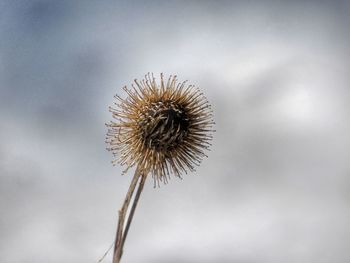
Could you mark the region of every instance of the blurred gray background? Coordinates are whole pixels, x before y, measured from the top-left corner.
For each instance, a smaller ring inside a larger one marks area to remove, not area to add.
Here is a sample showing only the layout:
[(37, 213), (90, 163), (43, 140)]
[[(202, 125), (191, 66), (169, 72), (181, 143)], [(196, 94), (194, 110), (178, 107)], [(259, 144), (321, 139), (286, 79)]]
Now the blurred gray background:
[[(198, 86), (206, 95), (213, 107), (217, 129), (211, 152), (194, 174), (184, 175), (183, 181), (173, 178), (167, 185), (154, 189), (152, 180), (147, 181), (125, 248), (124, 263), (191, 263), (200, 262), (269, 263), (350, 262), (350, 165), (348, 160), (350, 151), (350, 78), (350, 1), (67, 1), (19, 1), (3, 0), (0, 4), (0, 263), (95, 263), (113, 242), (117, 220), (117, 211), (121, 206), (132, 175), (121, 176), (122, 167), (111, 166), (112, 155), (105, 150), (105, 123), (112, 119), (108, 110), (115, 93), (125, 97), (121, 87), (141, 78), (148, 72), (173, 74)], [(110, 262), (110, 254), (103, 262)]]

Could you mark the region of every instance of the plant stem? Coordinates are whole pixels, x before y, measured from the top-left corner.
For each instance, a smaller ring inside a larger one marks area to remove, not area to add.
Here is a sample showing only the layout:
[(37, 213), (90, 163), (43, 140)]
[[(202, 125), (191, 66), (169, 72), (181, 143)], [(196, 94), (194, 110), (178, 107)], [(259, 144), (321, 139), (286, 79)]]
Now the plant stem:
[[(119, 212), (119, 216), (114, 248), (113, 263), (119, 263), (121, 259), (123, 248), (130, 225), (132, 221), (135, 210), (140, 196), (145, 182), (146, 176), (138, 166), (130, 185), (127, 193), (122, 207)], [(127, 213), (128, 208), (136, 186), (139, 180), (141, 176), (141, 178), (130, 212), (127, 217), (127, 222), (125, 228), (124, 227), (125, 218)]]
[(133, 204), (130, 211), (126, 226), (124, 231), (123, 236), (121, 247), (121, 255), (123, 251), (123, 248), (128, 232), (134, 215), (138, 202), (139, 199), (145, 183), (146, 177), (146, 175), (142, 173), (141, 178), (137, 191), (134, 199)]

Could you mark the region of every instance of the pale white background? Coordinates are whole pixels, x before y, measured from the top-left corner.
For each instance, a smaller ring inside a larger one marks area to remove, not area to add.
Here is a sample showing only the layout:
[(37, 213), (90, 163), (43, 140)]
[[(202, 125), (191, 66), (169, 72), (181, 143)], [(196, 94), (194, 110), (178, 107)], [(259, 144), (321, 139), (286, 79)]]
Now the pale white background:
[(104, 138), (106, 131), (104, 124), (110, 120), (108, 108), (115, 93), (122, 95), (121, 87), (143, 77), (147, 72), (177, 74), (180, 80), (187, 80), (201, 88), (213, 106), (217, 130), (211, 151), (195, 174), (185, 175), (183, 181), (173, 178), (168, 185), (154, 190), (151, 179), (147, 183), (125, 247), (124, 262), (133, 263), (217, 262), (254, 263), (341, 263), (350, 262), (350, 163), (350, 135), (349, 45), (350, 5), (347, 1), (38, 1), (4, 1), (0, 5), (0, 263), (96, 263), (114, 239), (118, 209), (125, 194), (132, 175), (121, 177), (121, 167), (111, 167), (112, 155), (105, 150)]

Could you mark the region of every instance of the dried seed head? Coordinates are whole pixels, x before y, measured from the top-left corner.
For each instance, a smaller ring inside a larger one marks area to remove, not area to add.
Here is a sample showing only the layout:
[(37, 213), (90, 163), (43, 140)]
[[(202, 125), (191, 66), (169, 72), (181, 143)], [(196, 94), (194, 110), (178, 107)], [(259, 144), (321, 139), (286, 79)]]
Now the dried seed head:
[(124, 86), (124, 89), (128, 95), (125, 100), (116, 95), (115, 107), (110, 107), (114, 120), (107, 124), (108, 128), (107, 139), (108, 147), (118, 159), (112, 162), (127, 166), (125, 172), (137, 163), (146, 174), (150, 172), (156, 183), (162, 181), (166, 183), (171, 173), (180, 178), (182, 172), (193, 171), (195, 165), (199, 165), (205, 155), (204, 151), (209, 149), (209, 142), (212, 138), (213, 127), (212, 113), (209, 103), (201, 92), (185, 82), (177, 83), (176, 76), (170, 76), (165, 84), (162, 73), (159, 86), (154, 77), (149, 74), (140, 82), (135, 80), (131, 90)]

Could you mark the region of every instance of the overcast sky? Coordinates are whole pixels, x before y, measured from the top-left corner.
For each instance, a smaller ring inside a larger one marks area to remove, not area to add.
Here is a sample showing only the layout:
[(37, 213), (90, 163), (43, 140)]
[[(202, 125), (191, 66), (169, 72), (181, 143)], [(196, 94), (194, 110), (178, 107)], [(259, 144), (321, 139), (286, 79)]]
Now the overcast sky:
[[(348, 1), (39, 1), (21, 1), (3, 0), (0, 4), (0, 263), (96, 263), (113, 241), (117, 222), (117, 211), (121, 205), (133, 175), (120, 176), (123, 168), (111, 165), (112, 155), (105, 150), (106, 123), (111, 119), (108, 106), (112, 104), (114, 93), (124, 97), (122, 86), (131, 84), (134, 78), (141, 79), (148, 72), (178, 75), (180, 81), (187, 80), (201, 89), (212, 105), (217, 129), (209, 156), (193, 174), (185, 175), (182, 181), (173, 177), (168, 185), (153, 189), (153, 180), (147, 182), (126, 243), (123, 261), (130, 263), (222, 263), (343, 263), (350, 262), (350, 123), (349, 119), (350, 109), (350, 5)], [(110, 254), (104, 262), (112, 262)]]

